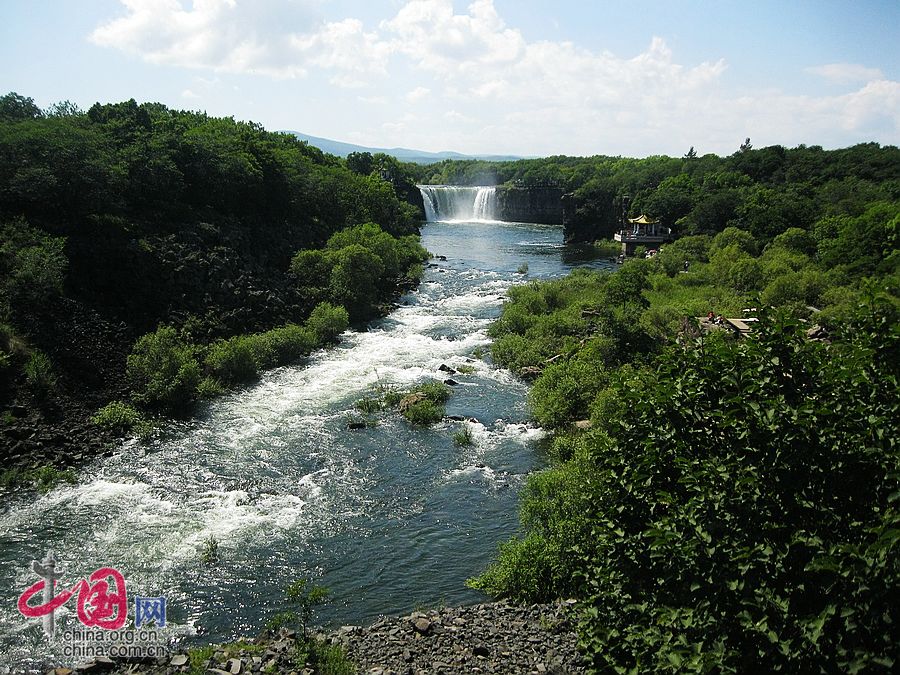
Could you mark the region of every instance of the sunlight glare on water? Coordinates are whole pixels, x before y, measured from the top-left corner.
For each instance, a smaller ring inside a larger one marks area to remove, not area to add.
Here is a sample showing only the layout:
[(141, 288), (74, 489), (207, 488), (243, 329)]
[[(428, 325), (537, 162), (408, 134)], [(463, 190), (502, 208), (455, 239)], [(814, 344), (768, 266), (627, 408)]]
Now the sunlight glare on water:
[[(500, 310), (507, 287), (527, 280), (515, 270), (528, 262), (530, 279), (558, 276), (578, 265), (609, 267), (588, 252), (563, 247), (561, 229), (533, 224), (429, 223), (423, 230), (423, 245), (447, 261), (433, 261), (418, 290), (402, 298), (399, 309), (360, 332), (346, 332), (339, 346), (313, 354), (307, 363), (268, 372), (258, 383), (206, 404), (194, 421), (174, 423), (148, 445), (127, 441), (113, 456), (92, 461), (79, 470), (77, 483), (40, 495), (16, 495), (0, 507), (0, 653), (19, 665), (57, 653), (60, 645), (48, 645), (37, 620), (26, 620), (15, 610), (18, 594), (37, 580), (29, 565), (52, 548), (64, 575), (61, 584), (68, 587), (100, 566), (115, 566), (127, 578), (128, 593), (167, 597), (168, 633), (217, 642), (253, 633), (282, 606), (284, 585), (304, 576), (331, 589), (330, 602), (317, 616), (328, 624), (358, 623), (428, 604), (477, 602), (484, 597), (463, 585), (489, 563), (498, 544), (517, 531), (517, 493), (527, 473), (542, 465), (538, 443), (544, 433), (528, 423), (523, 382), (472, 354), (490, 344), (486, 329)], [(474, 367), (474, 373), (457, 375), (447, 414), (478, 418), (470, 423), (446, 421), (429, 429), (416, 429), (394, 414), (383, 414), (377, 427), (350, 432), (346, 427), (356, 401), (381, 385), (407, 386), (429, 379), (443, 379), (439, 365)], [(453, 445), (453, 433), (468, 423), (475, 443), (462, 449)], [(58, 613), (59, 631), (77, 625), (71, 602)], [(218, 543), (218, 563), (204, 564), (201, 551), (212, 538)]]

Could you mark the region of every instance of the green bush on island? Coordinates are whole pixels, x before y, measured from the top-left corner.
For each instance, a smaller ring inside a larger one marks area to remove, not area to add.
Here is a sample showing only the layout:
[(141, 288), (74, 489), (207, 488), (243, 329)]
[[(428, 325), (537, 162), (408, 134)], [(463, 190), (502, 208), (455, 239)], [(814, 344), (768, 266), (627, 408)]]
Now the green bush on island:
[(451, 395), (451, 388), (439, 381), (430, 381), (405, 390), (388, 385), (379, 385), (374, 395), (364, 397), (355, 403), (356, 408), (367, 415), (396, 408), (407, 421), (418, 426), (428, 426), (442, 420), (445, 414), (445, 404)]
[(467, 425), (453, 434), (454, 445), (458, 447), (467, 447), (473, 445), (474, 439), (471, 428)]
[(419, 385), (408, 391), (400, 402), (401, 413), (410, 423), (420, 426), (428, 426), (442, 420), (445, 414), (445, 404), (451, 394), (450, 387), (440, 382), (432, 381)]

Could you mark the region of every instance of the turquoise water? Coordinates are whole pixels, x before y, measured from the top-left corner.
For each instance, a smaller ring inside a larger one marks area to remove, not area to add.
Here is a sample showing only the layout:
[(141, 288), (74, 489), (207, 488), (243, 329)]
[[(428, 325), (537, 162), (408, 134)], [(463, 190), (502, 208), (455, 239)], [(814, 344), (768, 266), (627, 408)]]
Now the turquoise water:
[[(434, 260), (419, 288), (401, 299), (401, 307), (363, 332), (346, 332), (339, 346), (316, 353), (304, 364), (268, 372), (259, 383), (207, 404), (195, 420), (173, 425), (150, 443), (126, 442), (114, 456), (95, 460), (79, 471), (77, 483), (38, 497), (18, 497), (0, 506), (0, 663), (18, 669), (62, 653), (60, 642), (47, 642), (37, 620), (25, 620), (16, 610), (17, 595), (37, 580), (29, 565), (51, 548), (58, 558), (65, 588), (103, 565), (118, 568), (126, 578), (132, 619), (134, 594), (166, 597), (168, 625), (163, 633), (168, 640), (221, 641), (252, 634), (282, 606), (284, 585), (303, 576), (331, 589), (330, 602), (316, 614), (319, 621), (330, 624), (362, 623), (381, 614), (405, 613), (423, 605), (472, 603), (485, 599), (463, 582), (489, 564), (498, 544), (517, 531), (517, 494), (527, 473), (542, 466), (541, 430), (528, 423), (524, 383), (472, 354), (490, 344), (485, 330), (501, 309), (503, 293), (513, 284), (565, 274), (575, 266), (613, 267), (582, 250), (563, 246), (561, 229), (536, 225), (483, 223), (430, 223), (423, 228), (423, 245), (447, 261)], [(413, 428), (395, 414), (383, 414), (378, 426), (356, 432), (345, 429), (355, 402), (380, 385), (408, 386), (443, 375), (440, 364), (475, 366), (474, 374), (459, 374), (446, 413), (477, 418), (478, 422), (445, 422), (428, 429)], [(58, 632), (78, 626), (73, 601), (57, 613)], [(455, 447), (452, 434), (468, 425), (475, 441), (471, 447)], [(218, 563), (204, 564), (201, 550), (212, 537), (218, 544)], [(515, 272), (527, 262), (527, 278)]]

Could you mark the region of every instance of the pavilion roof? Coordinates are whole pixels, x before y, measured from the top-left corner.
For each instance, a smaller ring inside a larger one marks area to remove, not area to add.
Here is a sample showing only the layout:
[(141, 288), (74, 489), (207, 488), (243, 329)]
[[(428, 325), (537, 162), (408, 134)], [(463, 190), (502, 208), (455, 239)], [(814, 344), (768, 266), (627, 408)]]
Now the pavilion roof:
[(641, 214), (638, 218), (628, 219), (630, 223), (635, 224), (649, 225), (653, 224), (657, 224), (660, 221), (651, 219), (647, 216), (645, 214)]

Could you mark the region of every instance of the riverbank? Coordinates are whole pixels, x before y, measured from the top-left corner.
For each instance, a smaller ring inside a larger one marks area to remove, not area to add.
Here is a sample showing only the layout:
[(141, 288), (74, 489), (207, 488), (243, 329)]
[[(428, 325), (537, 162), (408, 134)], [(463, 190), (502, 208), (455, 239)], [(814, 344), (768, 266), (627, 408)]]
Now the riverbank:
[[(303, 324), (291, 322), (273, 327), (264, 323), (264, 332), (242, 333), (214, 341), (198, 339), (189, 321), (164, 325), (136, 340), (125, 324), (115, 327), (77, 302), (55, 297), (27, 333), (40, 335), (54, 346), (49, 357), (11, 334), (3, 348), (13, 354), (18, 373), (6, 398), (11, 401), (0, 429), (6, 463), (0, 475), (0, 489), (33, 486), (44, 489), (67, 477), (66, 469), (96, 456), (113, 454), (115, 444), (128, 435), (150, 436), (154, 426), (193, 416), (198, 401), (211, 399), (237, 387), (257, 381), (264, 371), (298, 362), (317, 349), (335, 342), (352, 318), (358, 326), (393, 312), (401, 295), (417, 287), (427, 253), (413, 236), (394, 238), (375, 225), (369, 224), (342, 231), (330, 239), (326, 249), (300, 251), (293, 267), (307, 303), (318, 301)], [(318, 258), (316, 278), (306, 279), (296, 262), (305, 256)], [(353, 270), (356, 263), (374, 266), (376, 273)], [(319, 288), (331, 276), (341, 280), (325, 288)], [(392, 265), (381, 264), (382, 257), (392, 260)], [(35, 373), (34, 362), (44, 363)]]
[[(521, 606), (500, 602), (417, 611), (407, 615), (382, 618), (367, 626), (345, 626), (329, 632), (318, 632), (315, 637), (320, 644), (339, 646), (358, 672), (370, 675), (426, 675), (473, 673), (577, 674), (586, 672), (577, 650), (571, 605), (573, 601)], [(177, 651), (152, 661), (102, 659), (86, 662), (76, 667), (76, 672), (110, 672), (121, 675), (174, 675), (182, 673), (210, 673), (236, 675), (244, 673), (315, 673), (323, 671), (302, 658), (304, 641), (293, 631), (282, 630), (278, 634), (195, 650)], [(56, 669), (53, 675), (72, 675), (68, 669)]]

